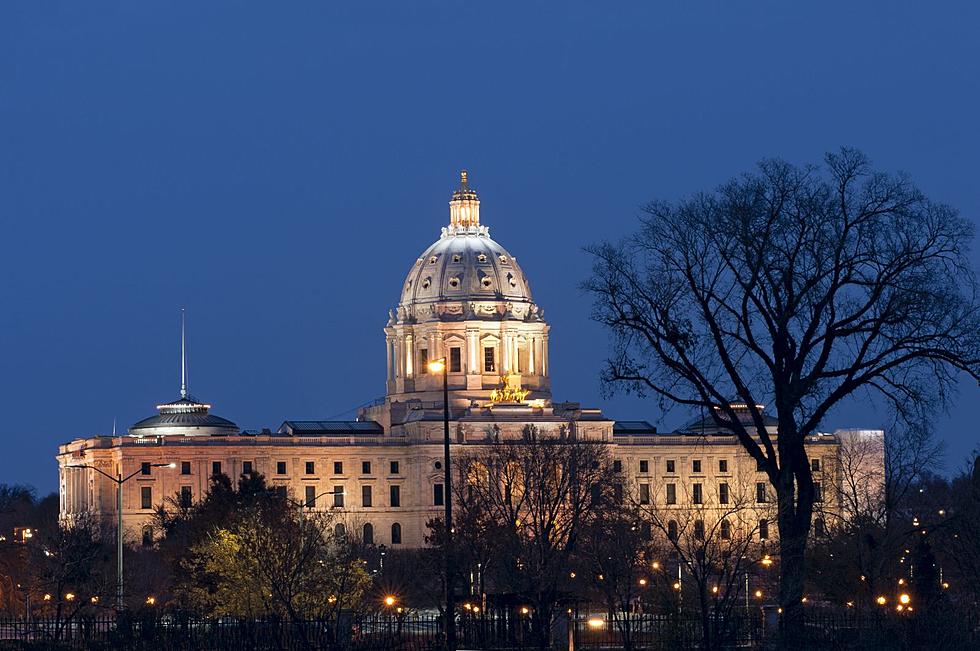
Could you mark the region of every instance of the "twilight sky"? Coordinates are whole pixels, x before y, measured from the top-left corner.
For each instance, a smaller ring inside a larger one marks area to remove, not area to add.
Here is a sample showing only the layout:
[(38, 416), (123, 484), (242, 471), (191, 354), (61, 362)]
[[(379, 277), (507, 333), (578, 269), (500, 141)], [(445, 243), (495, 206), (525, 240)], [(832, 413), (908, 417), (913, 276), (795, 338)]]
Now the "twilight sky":
[[(980, 220), (980, 130), (980, 4), (975, 2), (889, 3), (682, 2), (159, 2), (36, 2), (11, 0), (0, 4), (0, 436), (0, 482), (25, 482), (45, 492), (57, 489), (56, 447), (69, 439), (126, 427), (178, 394), (179, 307), (188, 309), (191, 392), (245, 428), (276, 427), (285, 419), (353, 417), (353, 408), (384, 393), (383, 327), (408, 268), (449, 219), (447, 203), (461, 167), (468, 168), (492, 236), (518, 257), (550, 324), (554, 398), (601, 406), (614, 418), (643, 418), (669, 429), (688, 418), (683, 412), (659, 413), (653, 402), (601, 397), (596, 377), (607, 345), (578, 286), (590, 270), (582, 245), (631, 232), (643, 203), (712, 188), (766, 156), (817, 163), (824, 152), (846, 144), (863, 149), (880, 169), (908, 171), (926, 193)], [(950, 471), (978, 444), (975, 385), (964, 382), (957, 404), (939, 426)], [(854, 403), (829, 417), (825, 427), (882, 427), (887, 415)]]

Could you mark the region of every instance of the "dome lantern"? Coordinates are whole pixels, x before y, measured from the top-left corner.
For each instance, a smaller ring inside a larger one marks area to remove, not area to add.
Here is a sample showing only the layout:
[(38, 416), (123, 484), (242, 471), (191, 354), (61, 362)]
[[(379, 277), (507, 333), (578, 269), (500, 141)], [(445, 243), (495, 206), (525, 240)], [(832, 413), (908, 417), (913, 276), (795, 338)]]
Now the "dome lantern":
[(479, 230), (480, 222), (479, 207), (480, 203), (475, 189), (469, 187), (468, 180), (468, 174), (466, 170), (461, 170), (460, 175), (461, 179), (459, 188), (454, 191), (450, 203), (450, 222), (448, 230), (450, 234)]

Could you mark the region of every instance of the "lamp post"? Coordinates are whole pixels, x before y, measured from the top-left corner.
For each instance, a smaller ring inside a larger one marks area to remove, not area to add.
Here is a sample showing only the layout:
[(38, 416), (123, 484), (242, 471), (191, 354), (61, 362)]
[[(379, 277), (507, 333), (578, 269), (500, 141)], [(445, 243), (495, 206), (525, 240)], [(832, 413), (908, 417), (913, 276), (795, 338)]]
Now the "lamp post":
[(446, 358), (441, 358), (428, 363), (428, 370), (434, 374), (442, 373), (443, 383), (444, 464), (445, 542), (446, 557), (445, 562), (446, 646), (448, 651), (456, 651), (455, 609), (454, 604), (454, 586), (455, 570), (452, 543), (452, 503), (449, 413), (448, 382), (448, 364)]
[[(123, 563), (123, 511), (122, 488), (124, 483), (142, 472), (142, 467), (124, 478), (120, 472), (115, 478), (97, 467), (85, 464), (65, 466), (69, 468), (86, 468), (94, 470), (115, 483), (117, 487), (117, 592), (116, 607), (118, 612), (124, 610), (123, 597), (124, 584)], [(164, 464), (150, 464), (150, 468), (175, 468), (177, 464), (172, 462)]]

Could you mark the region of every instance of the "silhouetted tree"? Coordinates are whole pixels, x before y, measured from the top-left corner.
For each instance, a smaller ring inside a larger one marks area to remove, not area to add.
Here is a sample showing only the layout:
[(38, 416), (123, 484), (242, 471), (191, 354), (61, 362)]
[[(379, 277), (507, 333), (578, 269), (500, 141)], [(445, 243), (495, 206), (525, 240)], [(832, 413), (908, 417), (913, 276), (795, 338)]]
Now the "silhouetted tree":
[[(720, 427), (730, 429), (767, 475), (776, 492), (782, 565), (780, 597), (786, 634), (801, 634), (806, 545), (816, 492), (804, 444), (834, 407), (859, 391), (884, 397), (905, 421), (922, 423), (955, 385), (958, 370), (980, 378), (977, 286), (965, 252), (972, 238), (972, 225), (947, 206), (929, 201), (906, 177), (875, 172), (861, 152), (846, 149), (826, 156), (824, 169), (800, 168), (779, 160), (762, 161), (757, 172), (734, 179), (714, 191), (673, 203), (649, 203), (639, 233), (622, 243), (593, 246), (594, 274), (585, 286), (595, 299), (594, 318), (611, 330), (615, 343), (603, 376), (604, 381), (658, 397), (662, 402), (704, 408)], [(778, 438), (769, 436), (759, 404), (771, 404), (778, 423)], [(732, 401), (745, 404), (752, 417), (750, 425), (737, 419)]]

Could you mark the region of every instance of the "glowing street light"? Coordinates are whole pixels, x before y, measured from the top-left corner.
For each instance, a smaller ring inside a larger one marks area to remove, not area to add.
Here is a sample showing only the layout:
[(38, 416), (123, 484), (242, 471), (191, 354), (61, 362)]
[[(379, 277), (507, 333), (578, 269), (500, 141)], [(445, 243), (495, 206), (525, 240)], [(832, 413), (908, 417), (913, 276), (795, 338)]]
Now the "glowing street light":
[(445, 539), (446, 550), (445, 559), (445, 573), (446, 631), (446, 647), (448, 651), (456, 651), (455, 609), (454, 580), (455, 574), (454, 555), (451, 551), (453, 530), (452, 517), (452, 486), (450, 446), (448, 375), (448, 366), (446, 357), (432, 360), (428, 364), (428, 371), (434, 375), (442, 375), (443, 400), (444, 450), (444, 493)]
[(391, 595), (387, 595), (384, 599), (384, 601), (385, 605), (389, 607), (394, 606), (395, 602), (397, 601), (395, 597)]
[(587, 620), (587, 623), (590, 628), (597, 629), (604, 627), (604, 620), (594, 617)]
[(899, 596), (899, 600), (902, 605), (906, 605), (910, 603), (910, 597), (907, 593), (903, 593)]
[(887, 598), (884, 596), (878, 596), (876, 600), (877, 605), (882, 605), (882, 606), (887, 604)]

